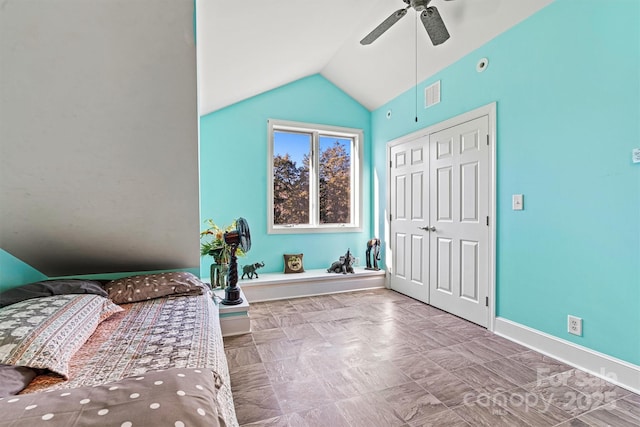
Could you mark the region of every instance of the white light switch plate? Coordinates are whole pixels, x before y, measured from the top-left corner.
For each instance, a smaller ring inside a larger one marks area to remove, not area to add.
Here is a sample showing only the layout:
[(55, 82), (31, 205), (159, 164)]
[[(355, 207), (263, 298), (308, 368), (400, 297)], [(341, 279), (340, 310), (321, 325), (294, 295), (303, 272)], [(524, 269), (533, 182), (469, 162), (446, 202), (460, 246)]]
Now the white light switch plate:
[(523, 195), (521, 194), (514, 194), (512, 197), (512, 209), (515, 210), (523, 210), (524, 206), (523, 205)]
[(638, 149), (633, 149), (632, 154), (632, 159), (633, 163), (640, 163), (640, 148), (636, 148)]

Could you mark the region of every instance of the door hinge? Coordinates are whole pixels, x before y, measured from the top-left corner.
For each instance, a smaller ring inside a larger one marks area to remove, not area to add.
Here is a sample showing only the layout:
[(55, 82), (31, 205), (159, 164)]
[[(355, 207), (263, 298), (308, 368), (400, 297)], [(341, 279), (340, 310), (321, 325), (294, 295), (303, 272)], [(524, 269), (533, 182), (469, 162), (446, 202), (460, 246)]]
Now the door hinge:
[(485, 299), (485, 304), (488, 308), (489, 304), (489, 300), (488, 295)]
[(487, 133), (486, 138), (486, 144), (489, 145), (490, 145), (489, 135)]
[(392, 218), (392, 214), (389, 214), (389, 219), (391, 222)]
[(391, 169), (392, 167), (392, 162), (390, 159), (389, 166)]
[(487, 216), (486, 219), (486, 224), (488, 227), (490, 223), (489, 220), (489, 216)]

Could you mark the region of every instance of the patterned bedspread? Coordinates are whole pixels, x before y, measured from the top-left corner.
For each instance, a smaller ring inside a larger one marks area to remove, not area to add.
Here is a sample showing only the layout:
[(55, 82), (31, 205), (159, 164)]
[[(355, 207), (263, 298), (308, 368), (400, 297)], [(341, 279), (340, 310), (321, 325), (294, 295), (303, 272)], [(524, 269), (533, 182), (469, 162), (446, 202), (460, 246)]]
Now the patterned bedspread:
[(45, 390), (97, 385), (152, 371), (171, 368), (211, 368), (218, 373), (222, 381), (218, 396), (222, 414), (228, 426), (237, 426), (237, 422), (231, 392), (228, 370), (219, 323), (218, 309), (209, 294), (196, 296), (173, 296), (122, 305), (123, 311), (102, 322), (95, 332), (71, 360), (68, 382), (55, 374), (38, 376), (22, 393), (28, 393)]

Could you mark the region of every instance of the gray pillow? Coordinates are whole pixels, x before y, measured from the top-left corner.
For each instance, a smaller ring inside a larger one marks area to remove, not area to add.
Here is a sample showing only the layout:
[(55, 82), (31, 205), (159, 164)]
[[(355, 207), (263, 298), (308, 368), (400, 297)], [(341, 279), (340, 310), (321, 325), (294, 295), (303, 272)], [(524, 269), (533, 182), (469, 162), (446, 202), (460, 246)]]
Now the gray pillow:
[(22, 366), (4, 365), (0, 364), (0, 398), (16, 394), (23, 390), (38, 374), (38, 370)]
[(76, 294), (92, 294), (107, 297), (107, 293), (102, 286), (101, 282), (95, 280), (73, 279), (55, 279), (36, 282), (9, 289), (0, 293), (0, 307), (4, 307), (13, 304), (30, 299), (57, 295)]

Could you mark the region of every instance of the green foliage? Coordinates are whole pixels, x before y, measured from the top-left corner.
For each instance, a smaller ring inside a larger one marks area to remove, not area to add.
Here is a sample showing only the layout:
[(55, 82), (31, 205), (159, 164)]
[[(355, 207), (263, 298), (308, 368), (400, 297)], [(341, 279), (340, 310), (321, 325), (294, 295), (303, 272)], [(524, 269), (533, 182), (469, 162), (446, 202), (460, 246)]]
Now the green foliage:
[(309, 160), (306, 155), (302, 166), (298, 168), (291, 159), (288, 153), (283, 156), (279, 155), (274, 158), (274, 220), (275, 224), (300, 224), (309, 223)]
[[(344, 146), (337, 141), (332, 146), (321, 151), (319, 162), (319, 199), (320, 223), (333, 223), (337, 224), (350, 222), (351, 186), (351, 159)], [(306, 224), (310, 223), (309, 167), (309, 156), (304, 157), (302, 166), (296, 168), (296, 163), (290, 159), (289, 154), (274, 156), (274, 224)]]
[(350, 158), (343, 145), (336, 141), (333, 146), (321, 152), (319, 164), (320, 169), (319, 173), (320, 219), (320, 223), (337, 224), (350, 222), (350, 193), (351, 169)]
[[(231, 257), (231, 246), (225, 243), (224, 238), (224, 233), (230, 231), (235, 230), (236, 226), (235, 220), (231, 225), (220, 228), (212, 219), (208, 219), (203, 222), (209, 227), (200, 232), (201, 246), (201, 256), (213, 256), (216, 263), (219, 264), (224, 264), (228, 263)], [(245, 256), (244, 252), (239, 248), (237, 248), (236, 253), (237, 256)]]

